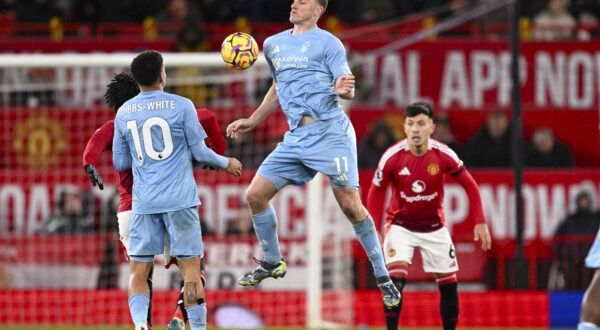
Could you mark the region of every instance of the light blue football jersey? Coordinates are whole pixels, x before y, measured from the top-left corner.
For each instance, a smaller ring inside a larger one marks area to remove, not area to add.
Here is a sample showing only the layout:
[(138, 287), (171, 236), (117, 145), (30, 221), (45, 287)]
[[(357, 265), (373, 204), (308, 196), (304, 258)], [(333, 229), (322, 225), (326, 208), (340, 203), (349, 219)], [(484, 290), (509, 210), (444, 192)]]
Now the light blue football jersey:
[(588, 268), (596, 268), (596, 269), (600, 268), (600, 229), (596, 235), (596, 236), (593, 244), (589, 251), (587, 256), (585, 260), (585, 263)]
[(134, 180), (132, 198), (132, 213), (149, 214), (169, 212), (200, 205), (195, 180), (193, 175), (191, 146), (204, 142), (206, 134), (198, 120), (194, 105), (189, 99), (160, 91), (142, 92), (119, 107), (115, 122), (115, 134), (113, 140), (113, 150), (116, 164), (119, 157), (131, 157)]
[(280, 104), (286, 116), (290, 129), (296, 128), (303, 115), (308, 115), (321, 120), (329, 119), (340, 116), (343, 111), (339, 98), (334, 89), (334, 79), (344, 74), (351, 74), (346, 57), (346, 52), (340, 40), (325, 30), (316, 27), (300, 35), (292, 35), (292, 29), (284, 31), (266, 39), (262, 47), (273, 77), (277, 81), (276, 89)]

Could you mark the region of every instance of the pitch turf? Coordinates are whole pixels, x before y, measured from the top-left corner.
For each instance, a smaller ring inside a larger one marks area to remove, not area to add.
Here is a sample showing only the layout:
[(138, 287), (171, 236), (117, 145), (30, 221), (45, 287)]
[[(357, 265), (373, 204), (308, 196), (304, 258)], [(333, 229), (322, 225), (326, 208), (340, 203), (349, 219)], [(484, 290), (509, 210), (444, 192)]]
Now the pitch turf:
[[(0, 330), (30, 330), (34, 329), (47, 330), (73, 330), (77, 329), (88, 330), (131, 330), (134, 326), (129, 326), (125, 327), (121, 326), (108, 326), (94, 327), (72, 326), (71, 327), (65, 326), (60, 327), (58, 326), (0, 326)], [(531, 330), (548, 329), (546, 328), (488, 328), (486, 329), (503, 330), (513, 329), (524, 330)], [(404, 330), (439, 330), (439, 328), (413, 327), (411, 328), (408, 327), (399, 329)], [(286, 328), (280, 327), (278, 328), (262, 328), (266, 330), (282, 330), (286, 329), (303, 330), (306, 328)], [(372, 330), (384, 330), (384, 328), (378, 328), (374, 327), (370, 328), (360, 327), (362, 328), (352, 328), (346, 330), (363, 330), (367, 329)], [(157, 327), (153, 326), (152, 330), (164, 330), (164, 327)], [(482, 328), (460, 328), (466, 330), (471, 330), (480, 329)], [(224, 328), (209, 327), (208, 329), (215, 330)]]

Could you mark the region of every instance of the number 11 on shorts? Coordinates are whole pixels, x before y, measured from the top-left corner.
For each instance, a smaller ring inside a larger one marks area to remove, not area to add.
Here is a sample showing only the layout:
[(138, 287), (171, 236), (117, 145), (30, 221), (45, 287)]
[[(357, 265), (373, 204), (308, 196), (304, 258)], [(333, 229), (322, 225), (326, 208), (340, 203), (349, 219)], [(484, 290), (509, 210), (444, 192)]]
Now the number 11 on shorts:
[[(334, 160), (336, 164), (337, 168), (337, 172), (338, 174), (342, 174), (341, 167), (340, 159), (339, 157), (335, 157)], [(344, 163), (345, 170), (344, 173), (349, 173), (348, 166), (347, 156), (343, 156), (342, 159)]]

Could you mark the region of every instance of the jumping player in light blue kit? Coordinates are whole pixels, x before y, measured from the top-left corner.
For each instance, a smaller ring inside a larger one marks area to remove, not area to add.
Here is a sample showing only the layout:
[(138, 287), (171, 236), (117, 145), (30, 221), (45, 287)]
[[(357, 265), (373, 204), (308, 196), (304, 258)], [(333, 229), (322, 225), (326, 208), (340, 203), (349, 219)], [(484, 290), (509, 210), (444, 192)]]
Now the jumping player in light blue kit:
[(582, 302), (580, 318), (580, 322), (577, 329), (580, 330), (587, 330), (600, 329), (600, 230), (596, 236), (595, 240), (585, 260), (586, 267), (596, 269), (593, 278), (584, 295)]
[(345, 50), (339, 39), (315, 25), (327, 7), (327, 0), (294, 0), (291, 7), (290, 22), (294, 24), (294, 28), (272, 36), (265, 41), (263, 50), (270, 68), (273, 82), (262, 103), (249, 118), (238, 119), (227, 127), (227, 135), (233, 138), (252, 129), (277, 108), (281, 106), (287, 118), (290, 130), (285, 135), (283, 140), (262, 164), (246, 192), (246, 199), (250, 208), (257, 237), (264, 252), (264, 261), (255, 269), (240, 278), (238, 282), (244, 286), (254, 286), (269, 277), (283, 277), (287, 270), (279, 248), (276, 227), (277, 222), (275, 212), (269, 201), (287, 184), (302, 185), (311, 180), (318, 171), (329, 177), (335, 197), (344, 213), (351, 223), (373, 266), (378, 285), (382, 292), (385, 305), (391, 306), (398, 305), (400, 294), (389, 278), (373, 221), (360, 200), (358, 192), (358, 179), (355, 131), (340, 103), (340, 98), (350, 99), (354, 97), (355, 78), (348, 67)]
[(166, 76), (162, 56), (156, 51), (146, 51), (132, 60), (131, 73), (140, 86), (141, 93), (123, 104), (119, 109), (115, 121), (115, 132), (113, 140), (113, 163), (116, 170), (121, 171), (131, 168), (133, 173), (132, 206), (132, 218), (130, 226), (129, 251), (130, 260), (129, 307), (136, 329), (147, 329), (146, 323), (149, 300), (149, 289), (146, 281), (155, 255), (163, 253), (165, 232), (170, 245), (170, 254), (176, 257), (184, 282), (184, 303), (192, 329), (206, 329), (206, 307), (204, 303), (204, 290), (200, 277), (200, 258), (203, 254), (203, 248), (198, 211), (199, 200), (192, 167), (192, 157), (198, 162), (224, 169), (236, 177), (241, 174), (241, 164), (236, 159), (220, 156), (206, 146), (204, 142), (206, 135), (198, 120), (195, 108), (191, 101), (183, 97), (163, 92)]

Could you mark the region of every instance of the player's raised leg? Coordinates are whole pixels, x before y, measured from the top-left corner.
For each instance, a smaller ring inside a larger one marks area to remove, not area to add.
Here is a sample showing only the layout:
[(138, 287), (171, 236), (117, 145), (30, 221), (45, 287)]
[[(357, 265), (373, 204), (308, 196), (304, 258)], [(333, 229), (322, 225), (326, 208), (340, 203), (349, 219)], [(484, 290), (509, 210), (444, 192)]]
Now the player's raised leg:
[(259, 266), (238, 279), (239, 284), (245, 286), (253, 286), (259, 283), (264, 279), (270, 277), (276, 278), (283, 277), (287, 270), (286, 265), (282, 258), (279, 246), (277, 231), (277, 220), (274, 208), (270, 205), (270, 201), (278, 191), (275, 185), (261, 175), (256, 175), (247, 190), (245, 196), (251, 212), (255, 231), (257, 238), (264, 253), (264, 261), (260, 262)]
[(373, 220), (362, 204), (357, 190), (353, 188), (339, 187), (333, 189), (333, 193), (343, 212), (351, 223), (358, 239), (366, 252), (373, 267), (378, 286), (382, 292), (384, 303), (387, 306), (394, 306), (400, 304), (400, 294), (394, 284), (390, 279), (388, 271), (385, 266), (383, 254), (375, 226)]

